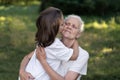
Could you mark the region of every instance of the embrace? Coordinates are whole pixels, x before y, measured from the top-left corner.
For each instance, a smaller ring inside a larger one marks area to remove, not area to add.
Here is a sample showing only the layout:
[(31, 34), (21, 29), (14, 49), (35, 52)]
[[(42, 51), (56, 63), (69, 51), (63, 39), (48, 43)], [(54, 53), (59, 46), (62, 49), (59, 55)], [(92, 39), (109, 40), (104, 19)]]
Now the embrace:
[[(35, 36), (36, 46), (35, 50), (26, 55), (23, 59), (20, 66), (19, 75), (19, 80), (80, 80), (81, 76), (87, 74), (87, 67), (89, 56), (88, 52), (82, 48), (80, 46), (77, 40), (81, 35), (81, 34), (83, 31), (84, 27), (84, 23), (80, 17), (76, 15), (69, 15), (64, 19), (62, 11), (60, 9), (53, 7), (48, 7), (48, 8), (42, 11), (39, 16), (36, 22), (37, 31)], [(59, 34), (61, 35), (61, 38), (57, 38), (58, 33)]]

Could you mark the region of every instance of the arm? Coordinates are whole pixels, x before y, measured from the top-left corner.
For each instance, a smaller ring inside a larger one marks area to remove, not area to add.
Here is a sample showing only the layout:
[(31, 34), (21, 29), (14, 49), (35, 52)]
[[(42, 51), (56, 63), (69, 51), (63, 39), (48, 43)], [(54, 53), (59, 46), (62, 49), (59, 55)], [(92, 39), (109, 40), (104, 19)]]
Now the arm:
[(38, 59), (41, 63), (43, 67), (49, 76), (51, 80), (76, 80), (79, 74), (75, 72), (71, 71), (68, 72), (65, 77), (64, 77), (60, 75), (50, 67), (46, 60), (46, 55), (44, 49), (40, 47), (40, 48), (36, 50), (36, 55)]
[(29, 73), (25, 71), (25, 69), (28, 63), (32, 56), (34, 52), (32, 52), (30, 53), (24, 57), (20, 65), (19, 74), (21, 80), (25, 80), (23, 79), (28, 80), (28, 78), (32, 78), (33, 80), (33, 76)]
[(80, 74), (76, 72), (72, 71), (68, 71), (66, 75), (65, 76), (65, 80), (77, 80), (77, 78), (78, 78)]
[(78, 41), (76, 39), (71, 47), (73, 50), (73, 54), (70, 59), (71, 60), (76, 60), (78, 56), (79, 52), (79, 48)]

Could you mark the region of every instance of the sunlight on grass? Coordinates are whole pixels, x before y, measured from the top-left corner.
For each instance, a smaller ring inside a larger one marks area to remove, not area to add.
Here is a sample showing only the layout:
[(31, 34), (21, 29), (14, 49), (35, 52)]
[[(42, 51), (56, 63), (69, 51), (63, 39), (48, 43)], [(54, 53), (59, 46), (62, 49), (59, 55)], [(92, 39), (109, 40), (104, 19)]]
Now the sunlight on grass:
[(5, 8), (5, 6), (0, 6), (0, 10), (4, 10)]
[[(39, 5), (41, 1), (38, 1), (34, 0), (36, 1), (32, 0), (34, 1), (31, 0), (31, 1), (26, 4), (29, 5)], [(20, 2), (16, 4), (19, 5), (17, 4), (21, 5), (26, 5), (25, 1), (18, 1)]]
[(0, 16), (0, 29), (2, 26), (2, 24), (3, 26), (6, 20), (6, 17), (2, 16)]
[(87, 47), (91, 45), (88, 43), (83, 44)]
[(109, 19), (109, 24), (114, 25), (116, 24), (115, 19), (114, 17), (111, 17), (110, 21)]
[[(20, 21), (19, 17), (15, 17), (11, 19), (14, 21), (11, 22), (12, 26), (11, 27), (18, 30), (22, 30), (26, 29), (26, 27), (25, 23), (21, 20)], [(9, 18), (11, 18), (10, 16)]]
[(5, 21), (6, 19), (4, 16), (0, 16), (0, 21)]
[(104, 21), (103, 20), (100, 24), (98, 21), (94, 21), (94, 22), (86, 24), (85, 26), (88, 27), (93, 27), (97, 29), (104, 29), (108, 28), (108, 24)]
[(98, 18), (97, 20), (97, 18), (94, 20), (95, 19), (91, 20), (91, 22), (86, 23), (85, 26), (87, 28), (91, 28), (92, 27), (96, 29), (106, 29), (110, 28), (111, 29), (115, 29), (118, 25), (119, 27), (120, 21), (120, 17), (119, 16), (115, 17), (117, 16), (113, 16), (109, 18), (105, 20), (105, 19)]
[[(115, 17), (110, 17), (112, 18), (108, 21), (109, 27), (112, 27), (110, 28), (114, 29), (118, 26), (119, 26), (116, 21), (118, 20), (115, 20)], [(119, 19), (118, 22), (120, 22)]]
[(112, 48), (108, 48), (104, 47), (101, 52), (104, 53), (109, 53), (113, 51)]
[(11, 31), (13, 29), (22, 30), (26, 29), (26, 23), (25, 25), (24, 21), (20, 20), (19, 17), (14, 17), (10, 16), (6, 17), (2, 16), (0, 17), (1, 25), (0, 23), (1, 27), (3, 24), (5, 27), (9, 27), (12, 28)]
[(13, 5), (12, 5), (8, 7), (2, 6), (0, 6), (0, 10), (8, 10), (14, 7)]
[(13, 18), (8, 16), (7, 19), (7, 21), (12, 22), (13, 20)]

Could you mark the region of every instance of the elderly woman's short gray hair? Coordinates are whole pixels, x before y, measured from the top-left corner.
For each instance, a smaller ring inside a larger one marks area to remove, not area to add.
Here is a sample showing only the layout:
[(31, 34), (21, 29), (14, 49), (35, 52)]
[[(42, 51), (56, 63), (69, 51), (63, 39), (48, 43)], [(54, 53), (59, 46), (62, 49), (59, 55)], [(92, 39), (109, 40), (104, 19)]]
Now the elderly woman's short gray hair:
[(65, 21), (69, 19), (70, 18), (76, 18), (79, 22), (80, 27), (79, 25), (80, 29), (79, 27), (81, 33), (82, 32), (84, 31), (84, 23), (80, 16), (72, 14), (73, 15), (68, 15), (65, 19)]

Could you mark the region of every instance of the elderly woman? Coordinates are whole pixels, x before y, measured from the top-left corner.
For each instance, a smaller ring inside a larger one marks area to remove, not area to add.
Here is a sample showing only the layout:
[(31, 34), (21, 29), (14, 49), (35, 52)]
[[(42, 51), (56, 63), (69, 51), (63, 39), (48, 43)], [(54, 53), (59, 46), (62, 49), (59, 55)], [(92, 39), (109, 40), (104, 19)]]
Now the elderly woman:
[[(72, 60), (66, 62), (64, 61), (62, 62), (60, 67), (58, 71), (55, 72), (49, 65), (46, 60), (45, 53), (44, 49), (41, 46), (40, 50), (39, 48), (37, 52), (37, 57), (40, 62), (47, 73), (49, 75), (50, 79), (51, 80), (80, 80), (80, 79), (82, 75), (86, 75), (87, 71), (87, 64), (89, 57), (89, 55), (87, 51), (83, 49), (79, 46), (79, 54), (77, 59), (73, 61), (70, 61)], [(84, 24), (80, 17), (76, 15), (68, 15), (70, 16), (66, 17), (63, 27), (62, 35), (62, 39), (61, 40), (64, 44), (65, 45), (68, 47), (71, 47), (71, 44), (69, 44), (76, 40), (80, 36), (82, 31), (83, 31)]]

